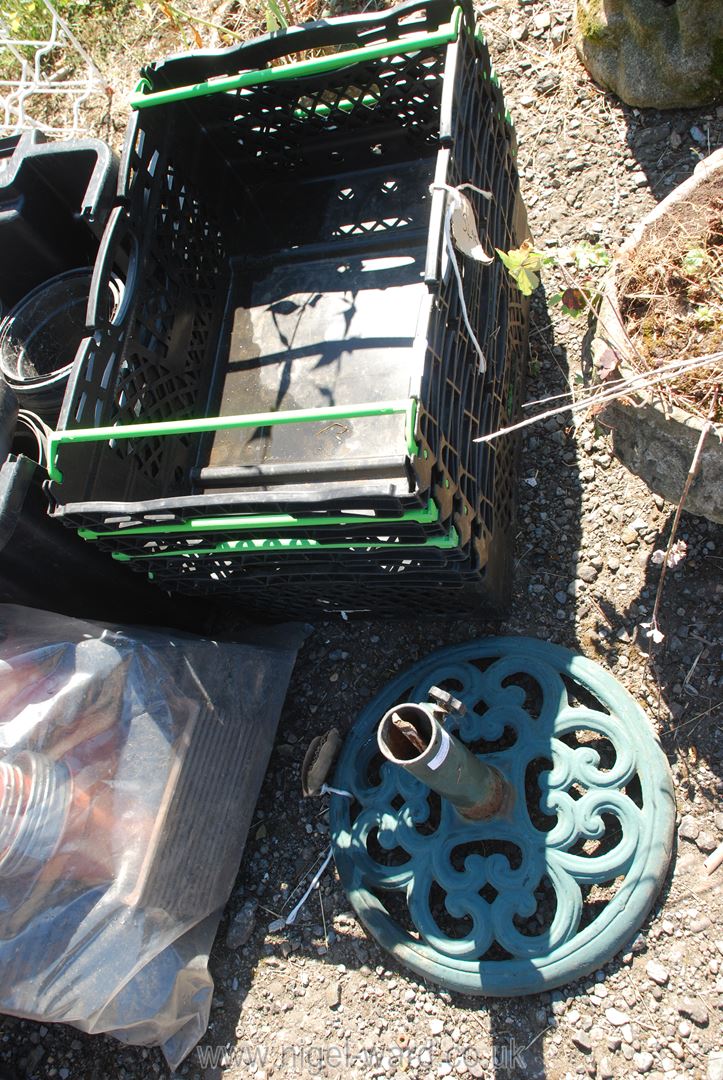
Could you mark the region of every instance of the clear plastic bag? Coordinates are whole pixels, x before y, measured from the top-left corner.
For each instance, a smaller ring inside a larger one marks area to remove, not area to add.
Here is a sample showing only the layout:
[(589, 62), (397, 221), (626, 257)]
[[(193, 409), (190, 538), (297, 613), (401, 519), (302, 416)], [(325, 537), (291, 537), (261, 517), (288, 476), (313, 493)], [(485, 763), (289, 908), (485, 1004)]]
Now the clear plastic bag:
[(69, 1023), (88, 1033), (104, 1032), (135, 1045), (160, 1045), (172, 1069), (187, 1055), (206, 1030), (213, 986), (206, 964), (219, 919), (234, 882), (302, 632), (297, 626), (260, 630), (264, 644), (221, 643), (168, 632), (114, 628), (11, 605), (0, 605), (0, 971), (0, 1012), (33, 1019)]

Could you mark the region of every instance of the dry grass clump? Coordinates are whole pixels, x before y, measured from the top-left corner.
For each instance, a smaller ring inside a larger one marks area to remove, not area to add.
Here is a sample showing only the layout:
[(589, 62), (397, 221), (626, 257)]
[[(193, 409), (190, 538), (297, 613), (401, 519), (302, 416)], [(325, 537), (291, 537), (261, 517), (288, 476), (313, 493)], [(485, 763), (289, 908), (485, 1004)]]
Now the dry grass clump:
[[(636, 351), (642, 370), (653, 370), (672, 361), (704, 356), (723, 350), (723, 192), (718, 178), (714, 177), (700, 185), (690, 200), (680, 203), (648, 227), (641, 241), (621, 267), (617, 284), (621, 312), (630, 340)], [(677, 380), (664, 391), (671, 403), (704, 418), (718, 421), (723, 418), (721, 387), (723, 383), (723, 365), (718, 362), (693, 371)]]
[[(269, 14), (271, 10), (273, 20), (273, 7), (268, 4), (267, 0), (232, 0), (232, 2), (219, 5), (216, 16), (224, 25), (246, 39), (265, 32), (269, 29)], [(299, 25), (305, 22), (320, 19), (329, 14), (329, 5), (327, 0), (288, 0), (288, 4), (279, 0), (278, 7), (283, 17), (292, 25)]]

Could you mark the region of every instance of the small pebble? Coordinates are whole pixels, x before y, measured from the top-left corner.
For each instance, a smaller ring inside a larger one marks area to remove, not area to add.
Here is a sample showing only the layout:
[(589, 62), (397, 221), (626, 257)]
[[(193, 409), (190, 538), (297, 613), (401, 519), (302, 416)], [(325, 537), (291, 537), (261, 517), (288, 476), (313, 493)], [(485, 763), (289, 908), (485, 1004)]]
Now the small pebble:
[(597, 1064), (597, 1074), (600, 1080), (613, 1080), (614, 1074), (612, 1067), (608, 1058), (606, 1057), (601, 1057)]
[(650, 960), (646, 965), (646, 973), (651, 980), (661, 986), (663, 986), (668, 982), (669, 976), (668, 970), (661, 964), (654, 960)]
[(633, 1061), (634, 1065), (638, 1072), (642, 1073), (646, 1073), (650, 1071), (654, 1063), (654, 1059), (652, 1054), (646, 1051), (634, 1054)]
[(704, 830), (699, 833), (696, 842), (697, 846), (702, 852), (707, 853), (714, 851), (718, 844), (716, 838), (711, 832)]
[(696, 819), (691, 815), (685, 815), (681, 820), (678, 830), (678, 836), (682, 839), (694, 842), (697, 838), (699, 834), (699, 825)]
[(249, 899), (242, 906), (231, 921), (226, 936), (226, 944), (229, 949), (235, 950), (246, 944), (254, 931), (258, 902), (254, 899)]
[(707, 1080), (723, 1080), (723, 1051), (715, 1050), (708, 1055), (707, 1068)]
[(697, 1025), (703, 1027), (707, 1026), (709, 1019), (707, 1010), (699, 1000), (687, 997), (682, 1000), (678, 1006), (678, 1011), (682, 1016), (691, 1020)]

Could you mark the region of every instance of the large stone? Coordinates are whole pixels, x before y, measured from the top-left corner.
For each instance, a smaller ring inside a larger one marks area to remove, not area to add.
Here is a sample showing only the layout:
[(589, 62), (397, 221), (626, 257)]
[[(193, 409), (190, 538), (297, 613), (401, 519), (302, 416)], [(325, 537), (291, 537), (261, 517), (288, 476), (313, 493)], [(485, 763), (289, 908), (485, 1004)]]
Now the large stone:
[(641, 107), (669, 108), (686, 107), (714, 102), (723, 94), (723, 4), (718, 0), (576, 0), (576, 46), (581, 59), (594, 79), (630, 105)]

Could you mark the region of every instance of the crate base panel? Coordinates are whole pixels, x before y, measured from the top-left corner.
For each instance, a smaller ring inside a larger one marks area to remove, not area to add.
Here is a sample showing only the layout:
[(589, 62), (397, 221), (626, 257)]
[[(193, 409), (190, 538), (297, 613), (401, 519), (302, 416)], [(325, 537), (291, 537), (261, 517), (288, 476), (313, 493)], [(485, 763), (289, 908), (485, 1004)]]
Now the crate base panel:
[[(365, 259), (339, 262), (339, 257), (303, 266), (304, 293), (298, 291), (299, 269), (282, 265), (260, 280), (234, 274), (231, 303), (232, 327), (218, 405), (219, 416), (246, 411), (264, 412), (322, 407), (326, 403), (353, 405), (360, 401), (405, 399), (423, 364), (424, 344), (418, 341), (419, 308), (424, 306), (429, 292), (421, 279), (422, 252), (412, 264), (403, 268), (409, 280), (404, 284), (382, 284), (386, 271), (364, 268)], [(267, 466), (288, 465), (303, 473), (304, 462), (331, 461), (353, 465), (356, 459), (367, 459), (371, 451), (384, 446), (386, 455), (396, 446), (398, 460), (403, 462), (407, 447), (404, 415), (322, 421), (313, 424), (219, 431), (213, 435), (206, 466), (209, 470), (243, 467), (259, 469), (258, 487)]]

